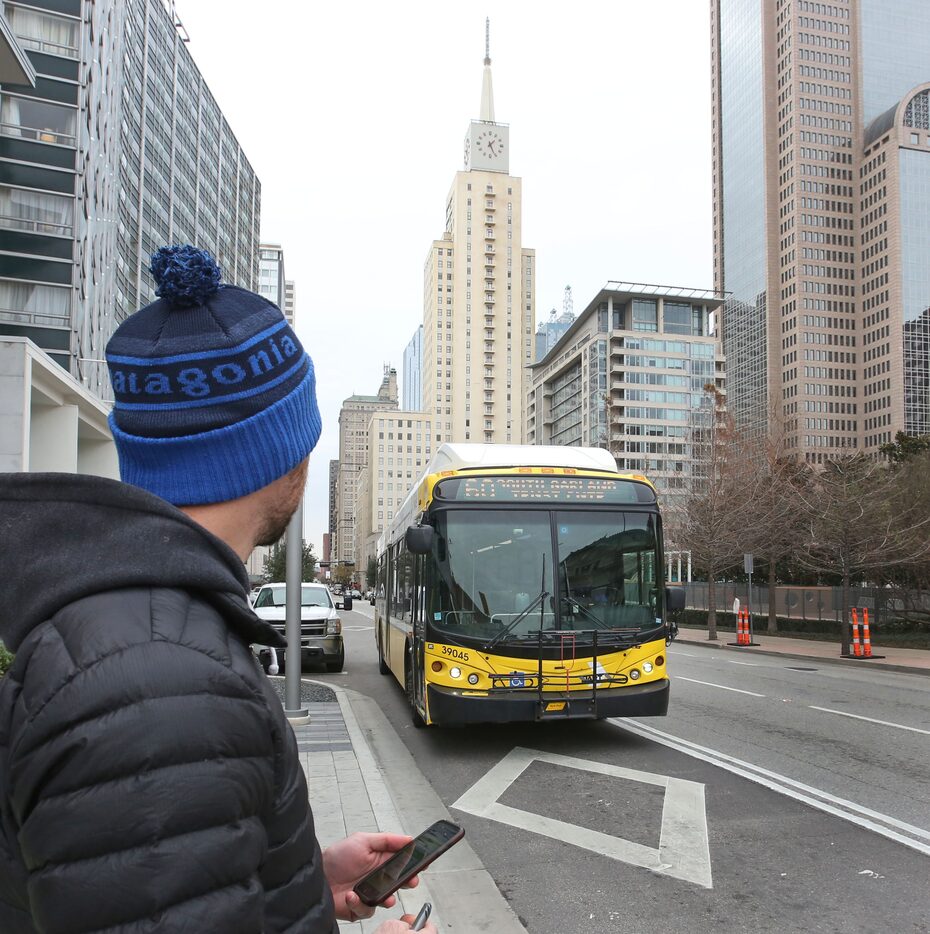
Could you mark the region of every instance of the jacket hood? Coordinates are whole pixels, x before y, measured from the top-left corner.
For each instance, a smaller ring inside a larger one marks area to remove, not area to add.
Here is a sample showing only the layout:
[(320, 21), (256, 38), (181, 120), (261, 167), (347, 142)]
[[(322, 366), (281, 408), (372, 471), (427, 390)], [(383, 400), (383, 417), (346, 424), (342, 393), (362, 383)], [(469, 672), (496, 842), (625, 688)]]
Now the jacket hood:
[(216, 607), (230, 626), (249, 642), (281, 647), (285, 640), (256, 616), (248, 604), (248, 579), (244, 565), (233, 549), (168, 502), (137, 487), (100, 477), (51, 473), (0, 473), (0, 580), (5, 593), (0, 605), (0, 639), (14, 653), (30, 631), (72, 602), (97, 593), (131, 587), (164, 587), (188, 590)]

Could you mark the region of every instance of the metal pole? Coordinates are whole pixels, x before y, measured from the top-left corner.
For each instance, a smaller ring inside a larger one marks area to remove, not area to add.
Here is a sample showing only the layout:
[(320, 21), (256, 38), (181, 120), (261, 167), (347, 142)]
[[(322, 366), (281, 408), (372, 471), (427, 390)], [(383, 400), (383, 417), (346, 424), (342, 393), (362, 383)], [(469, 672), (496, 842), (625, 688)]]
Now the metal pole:
[(748, 596), (747, 605), (749, 620), (749, 629), (750, 643), (754, 643), (753, 628), (752, 592), (752, 572), (751, 569), (748, 573)]
[(285, 681), (285, 714), (290, 721), (303, 722), (309, 721), (309, 708), (301, 708), (300, 693), (301, 661), (301, 612), (303, 499), (288, 524), (286, 536), (286, 614), (285, 632), (287, 641)]

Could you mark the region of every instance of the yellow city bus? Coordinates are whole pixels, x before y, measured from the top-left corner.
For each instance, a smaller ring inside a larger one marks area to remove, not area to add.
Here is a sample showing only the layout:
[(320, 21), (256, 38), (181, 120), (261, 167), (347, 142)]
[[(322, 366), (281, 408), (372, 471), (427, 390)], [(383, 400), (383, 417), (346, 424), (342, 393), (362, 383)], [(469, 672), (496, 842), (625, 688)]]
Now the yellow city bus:
[(378, 541), (375, 631), (381, 673), (394, 675), (406, 691), (416, 725), (665, 715), (669, 698), (665, 648), (676, 633), (665, 612), (683, 606), (683, 590), (665, 587), (661, 520), (654, 487), (644, 476), (619, 473), (611, 455), (604, 450), (569, 447), (443, 444)]

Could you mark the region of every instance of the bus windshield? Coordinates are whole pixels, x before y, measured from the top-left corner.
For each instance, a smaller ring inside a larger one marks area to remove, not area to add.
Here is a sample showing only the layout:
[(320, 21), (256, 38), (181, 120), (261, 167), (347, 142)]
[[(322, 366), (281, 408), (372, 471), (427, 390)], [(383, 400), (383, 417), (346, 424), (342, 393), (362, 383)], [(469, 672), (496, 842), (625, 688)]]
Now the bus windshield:
[(436, 516), (436, 534), (430, 572), (433, 576), (427, 618), (433, 630), (458, 639), (466, 638), (494, 644), (536, 638), (539, 631), (577, 630), (622, 631), (630, 639), (661, 624), (657, 577), (655, 516), (648, 513), (618, 511), (461, 509), (440, 511)]

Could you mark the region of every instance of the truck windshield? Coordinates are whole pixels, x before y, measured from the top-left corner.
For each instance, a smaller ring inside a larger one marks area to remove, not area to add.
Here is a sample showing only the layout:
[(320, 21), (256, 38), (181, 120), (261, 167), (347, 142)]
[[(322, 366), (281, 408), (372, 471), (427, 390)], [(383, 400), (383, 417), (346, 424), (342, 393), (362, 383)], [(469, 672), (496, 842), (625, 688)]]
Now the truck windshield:
[[(477, 639), (489, 645), (535, 638), (539, 630), (647, 630), (657, 626), (656, 540), (653, 516), (645, 513), (463, 509), (438, 512), (432, 559), (429, 563), (432, 582), (427, 618), (432, 628), (455, 638)], [(557, 553), (553, 555), (553, 539), (557, 544)]]

